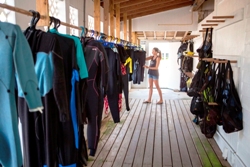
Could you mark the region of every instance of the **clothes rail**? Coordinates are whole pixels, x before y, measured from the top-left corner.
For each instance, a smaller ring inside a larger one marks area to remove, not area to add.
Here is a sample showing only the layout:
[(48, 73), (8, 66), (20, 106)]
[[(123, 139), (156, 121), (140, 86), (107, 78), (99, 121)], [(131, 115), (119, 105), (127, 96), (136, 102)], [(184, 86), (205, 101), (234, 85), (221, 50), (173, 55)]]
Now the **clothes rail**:
[(228, 63), (226, 62), (230, 61), (230, 63), (237, 63), (237, 60), (228, 60), (224, 59), (210, 58), (200, 58), (200, 60), (209, 62), (220, 63)]
[[(11, 6), (6, 4), (0, 3), (0, 8), (4, 8), (15, 12), (23, 14), (29, 16), (33, 16), (33, 13), (29, 11), (16, 7)], [(82, 32), (83, 28), (73, 25), (69, 24), (70, 23), (62, 22), (60, 20), (60, 24), (65, 26), (68, 27), (80, 30), (81, 30)], [(87, 30), (86, 34), (88, 33), (92, 33), (94, 31), (95, 34), (99, 34), (100, 33), (94, 30), (90, 30), (86, 29)], [(115, 39), (114, 37), (106, 35), (107, 34), (102, 33), (100, 34), (107, 36), (105, 37), (110, 37), (111, 39)], [(125, 41), (126, 40), (119, 39), (120, 41), (124, 41), (125, 44), (126, 43), (130, 43), (129, 41)], [(43, 15), (42, 16), (41, 14), (40, 19), (44, 19), (47, 17)]]

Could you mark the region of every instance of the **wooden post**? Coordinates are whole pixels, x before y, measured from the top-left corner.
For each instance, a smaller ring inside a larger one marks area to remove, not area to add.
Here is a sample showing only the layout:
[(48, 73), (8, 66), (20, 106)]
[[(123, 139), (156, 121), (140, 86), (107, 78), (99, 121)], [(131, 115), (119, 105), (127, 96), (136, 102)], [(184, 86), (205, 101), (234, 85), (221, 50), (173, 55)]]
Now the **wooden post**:
[(100, 32), (100, 0), (94, 0), (94, 30)]
[(119, 38), (120, 38), (120, 4), (116, 4), (116, 37)]
[(110, 0), (110, 35), (114, 37), (114, 0)]
[(136, 36), (136, 32), (132, 32), (132, 41), (130, 42), (135, 43)]
[(105, 0), (107, 1), (104, 1), (104, 28), (103, 26), (104, 30), (103, 32), (107, 35), (109, 34), (109, 3), (110, 5), (109, 0)]
[(137, 44), (139, 47), (140, 43), (140, 39), (137, 39)]
[(132, 42), (132, 20), (133, 19), (129, 18), (129, 42)]
[(127, 40), (127, 13), (123, 13), (123, 28), (124, 36), (124, 40)]
[(49, 26), (49, 7), (48, 0), (36, 0), (36, 11), (38, 11), (42, 17), (43, 15), (44, 17), (44, 18), (39, 20), (38, 24), (36, 25), (39, 26)]

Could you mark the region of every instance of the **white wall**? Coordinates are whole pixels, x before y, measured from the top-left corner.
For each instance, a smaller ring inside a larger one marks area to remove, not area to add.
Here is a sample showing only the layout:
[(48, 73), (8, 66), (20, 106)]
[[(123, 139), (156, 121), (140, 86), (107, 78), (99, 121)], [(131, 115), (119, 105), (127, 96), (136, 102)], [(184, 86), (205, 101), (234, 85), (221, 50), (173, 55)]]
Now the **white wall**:
[[(185, 7), (155, 14), (154, 14), (147, 16), (136, 18), (132, 20), (132, 27), (133, 31), (157, 31), (176, 30), (185, 30), (183, 31), (190, 30), (196, 30), (197, 28), (197, 19), (198, 15), (197, 12), (190, 12), (191, 7), (190, 6), (186, 7)], [(166, 24), (164, 25), (159, 25), (157, 24)]]
[[(250, 47), (250, 6), (250, 0), (215, 0), (215, 11), (212, 13), (202, 22), (198, 25), (198, 29), (202, 29), (201, 24), (205, 23), (205, 20), (209, 18), (210, 20), (213, 15), (233, 15), (236, 17), (233, 19), (227, 19), (225, 23), (222, 23), (218, 26), (214, 28), (213, 37), (213, 45), (214, 57), (227, 59), (232, 60), (236, 60), (239, 62), (237, 64), (233, 64), (234, 78), (238, 92), (240, 96), (241, 101), (243, 108), (243, 124), (244, 128), (242, 131), (230, 134), (226, 134), (222, 128), (218, 126), (218, 130), (214, 137), (221, 150), (223, 153), (223, 157), (227, 159), (231, 166), (243, 167), (244, 166), (250, 166), (250, 161), (249, 157), (250, 151), (250, 122), (248, 121), (250, 118), (250, 104), (249, 106), (250, 96), (249, 94), (250, 90), (250, 85), (249, 87), (250, 79), (249, 75), (250, 69), (250, 59), (249, 55)], [(198, 44), (202, 42), (202, 37), (195, 39), (195, 48), (199, 47)]]

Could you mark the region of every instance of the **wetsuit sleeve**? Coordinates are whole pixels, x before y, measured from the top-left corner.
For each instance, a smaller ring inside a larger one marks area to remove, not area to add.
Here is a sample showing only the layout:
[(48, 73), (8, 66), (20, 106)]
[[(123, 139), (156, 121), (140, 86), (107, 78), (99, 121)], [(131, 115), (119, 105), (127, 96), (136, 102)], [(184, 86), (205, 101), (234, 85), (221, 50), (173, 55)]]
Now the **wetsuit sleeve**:
[(14, 40), (15, 41), (10, 42), (14, 44), (13, 49), (13, 58), (15, 69), (16, 76), (21, 89), (24, 95), (24, 97), (28, 105), (30, 111), (34, 112), (35, 111), (41, 111), (41, 109), (43, 109), (40, 92), (38, 86), (38, 82), (34, 67), (33, 57), (28, 43), (26, 39), (19, 26), (16, 26), (15, 38), (11, 38), (10, 40)]
[(104, 51), (99, 53), (101, 54), (100, 58), (101, 56), (101, 69), (102, 75), (101, 73), (102, 79), (102, 86), (103, 86), (105, 90), (107, 90), (108, 82), (108, 74), (109, 70), (108, 57), (106, 52), (104, 48)]

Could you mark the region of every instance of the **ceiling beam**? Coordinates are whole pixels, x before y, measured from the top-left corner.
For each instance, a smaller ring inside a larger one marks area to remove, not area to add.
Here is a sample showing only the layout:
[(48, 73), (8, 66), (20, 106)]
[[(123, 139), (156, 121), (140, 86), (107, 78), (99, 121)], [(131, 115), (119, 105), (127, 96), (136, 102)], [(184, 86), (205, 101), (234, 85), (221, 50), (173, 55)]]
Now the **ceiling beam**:
[(145, 31), (143, 31), (144, 38), (147, 39), (147, 37)]
[[(183, 2), (183, 0), (175, 0), (177, 1), (169, 0), (153, 0), (155, 1), (144, 2), (143, 5), (139, 4), (140, 5), (134, 5), (132, 9), (129, 5), (129, 7), (125, 7), (121, 8), (121, 12), (127, 12), (135, 10), (138, 10), (149, 7), (153, 7), (168, 3), (168, 4), (172, 4), (176, 2), (176, 1), (179, 2)], [(192, 0), (188, 0), (190, 1)]]
[(165, 40), (167, 35), (167, 31), (165, 31), (164, 34), (164, 40)]
[(192, 4), (193, 3), (189, 1), (187, 2), (186, 2), (170, 6), (165, 6), (155, 9), (149, 9), (141, 11), (137, 11), (131, 12), (128, 13), (129, 17), (133, 18), (140, 17), (153, 14), (166, 11), (169, 10), (170, 10), (183, 7), (188, 6)]
[(135, 0), (127, 2), (121, 3), (120, 2), (121, 8), (128, 7), (129, 7), (140, 4), (143, 5), (143, 3), (151, 1), (153, 2), (153, 0)]
[(173, 39), (175, 39), (177, 35), (177, 31), (175, 31)]
[(154, 33), (154, 39), (157, 39), (155, 30)]
[[(114, 4), (119, 4), (120, 3), (130, 1), (128, 0), (114, 0)], [(106, 0), (106, 1), (107, 1), (108, 0)]]

